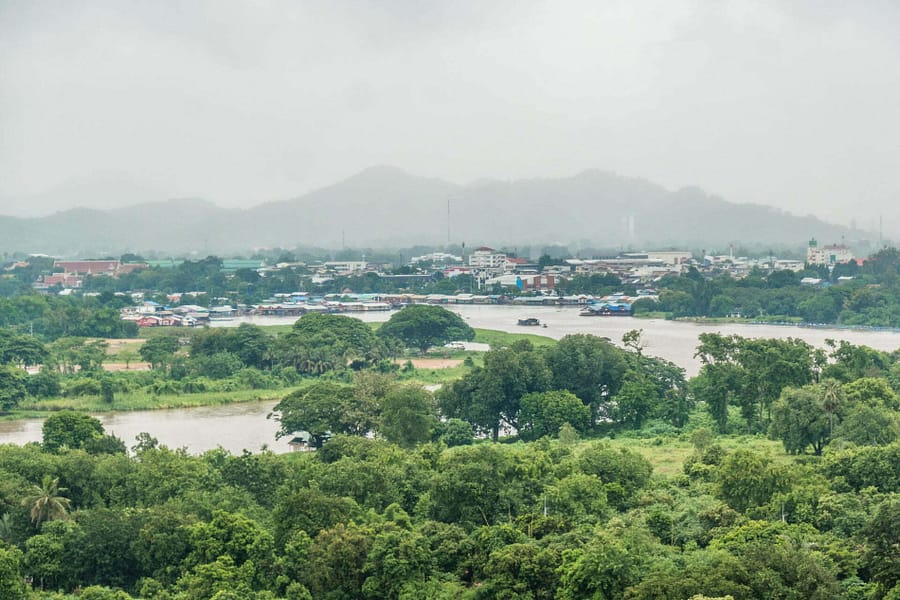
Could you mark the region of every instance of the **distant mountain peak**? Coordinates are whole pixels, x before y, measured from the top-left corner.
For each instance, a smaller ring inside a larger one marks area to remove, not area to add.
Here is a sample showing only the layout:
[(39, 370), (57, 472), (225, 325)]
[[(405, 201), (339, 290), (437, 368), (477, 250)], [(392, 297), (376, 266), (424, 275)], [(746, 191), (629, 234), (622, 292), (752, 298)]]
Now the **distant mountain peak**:
[(357, 184), (378, 185), (404, 184), (408, 182), (424, 182), (433, 183), (449, 187), (457, 187), (456, 184), (437, 178), (429, 177), (413, 174), (399, 167), (388, 165), (377, 165), (367, 168), (351, 176), (328, 187), (334, 187), (344, 185), (353, 185)]
[(601, 247), (629, 246), (689, 246), (730, 243), (801, 245), (810, 238), (839, 239), (851, 230), (813, 218), (780, 213), (767, 206), (730, 203), (693, 186), (673, 192), (645, 179), (630, 177), (599, 169), (589, 169), (569, 177), (479, 181), (462, 186), (439, 179), (419, 176), (392, 165), (375, 165), (345, 179), (290, 200), (271, 202), (245, 209), (223, 209), (206, 200), (195, 198), (174, 199), (112, 210), (71, 210), (44, 218), (0, 219), (0, 251), (26, 250), (65, 254), (115, 250), (226, 253), (259, 247), (338, 246), (391, 248), (425, 244), (438, 246), (449, 242), (494, 246), (586, 240)]

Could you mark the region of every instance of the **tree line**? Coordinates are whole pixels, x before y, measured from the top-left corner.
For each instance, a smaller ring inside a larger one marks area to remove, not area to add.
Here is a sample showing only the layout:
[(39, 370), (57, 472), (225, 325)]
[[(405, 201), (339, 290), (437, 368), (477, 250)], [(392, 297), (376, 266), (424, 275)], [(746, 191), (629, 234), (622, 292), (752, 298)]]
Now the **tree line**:
[[(660, 301), (640, 300), (633, 306), (636, 314), (660, 310), (674, 317), (725, 317), (737, 315), (749, 318), (767, 318), (796, 319), (810, 323), (839, 324), (855, 326), (900, 327), (900, 293), (898, 274), (900, 270), (900, 252), (893, 248), (886, 248), (869, 257), (860, 267), (854, 262), (844, 265), (836, 265), (830, 270), (826, 267), (808, 267), (804, 272), (780, 271), (765, 272), (757, 267), (745, 278), (735, 279), (726, 273), (703, 274), (693, 268), (683, 275), (665, 277), (658, 283)], [(804, 286), (800, 283), (803, 276), (821, 279), (826, 285)]]
[(784, 463), (767, 453), (745, 447), (728, 448), (729, 440), (700, 427), (687, 435), (693, 446), (680, 474), (660, 477), (641, 453), (607, 441), (581, 441), (570, 432), (514, 444), (479, 443), (450, 447), (439, 440), (405, 448), (382, 439), (337, 434), (317, 452), (284, 454), (214, 451), (195, 456), (163, 446), (148, 434), (139, 435), (130, 454), (90, 416), (61, 412), (45, 422), (43, 443), (0, 447), (0, 587), (3, 598), (69, 599), (64, 593), (79, 590), (78, 598), (160, 600), (350, 598), (533, 598), (688, 599), (698, 595), (742, 599), (839, 598), (894, 598), (897, 592), (900, 444), (835, 448), (819, 461)]

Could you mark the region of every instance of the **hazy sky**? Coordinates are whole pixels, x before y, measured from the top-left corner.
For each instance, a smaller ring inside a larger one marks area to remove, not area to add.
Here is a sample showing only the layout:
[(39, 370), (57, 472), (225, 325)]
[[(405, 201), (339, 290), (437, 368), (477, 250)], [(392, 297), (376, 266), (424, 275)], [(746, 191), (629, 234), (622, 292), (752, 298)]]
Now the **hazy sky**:
[(3, 213), (31, 213), (58, 208), (60, 203), (106, 206), (173, 197), (203, 197), (225, 206), (246, 206), (296, 196), (376, 164), (393, 164), (414, 173), (463, 183), (474, 179), (566, 176), (593, 167), (646, 178), (672, 188), (694, 184), (733, 201), (767, 203), (798, 213), (871, 227), (882, 212), (886, 223), (900, 223), (900, 2), (671, 0), (487, 1), (158, 1), (0, 0), (0, 208)]

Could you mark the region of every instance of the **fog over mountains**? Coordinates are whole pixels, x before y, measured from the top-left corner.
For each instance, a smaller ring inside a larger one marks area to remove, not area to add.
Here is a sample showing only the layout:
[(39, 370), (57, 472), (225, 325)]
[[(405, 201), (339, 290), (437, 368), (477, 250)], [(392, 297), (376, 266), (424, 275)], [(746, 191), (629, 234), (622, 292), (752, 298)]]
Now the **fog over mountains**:
[(224, 209), (204, 200), (188, 199), (142, 204), (110, 210), (74, 209), (39, 218), (0, 217), (0, 251), (42, 252), (55, 255), (82, 256), (146, 251), (215, 253), (240, 252), (256, 248), (315, 246), (328, 248), (353, 247), (398, 247), (420, 244), (442, 245), (450, 242), (467, 246), (585, 242), (598, 247), (662, 248), (667, 246), (716, 247), (730, 243), (800, 245), (813, 236), (826, 243), (865, 237), (862, 233), (808, 216), (795, 216), (764, 205), (731, 203), (693, 187), (672, 192), (645, 180), (590, 169), (569, 178), (484, 181), (465, 186), (413, 175), (393, 167), (373, 167), (342, 181), (291, 200), (272, 202), (244, 209)]

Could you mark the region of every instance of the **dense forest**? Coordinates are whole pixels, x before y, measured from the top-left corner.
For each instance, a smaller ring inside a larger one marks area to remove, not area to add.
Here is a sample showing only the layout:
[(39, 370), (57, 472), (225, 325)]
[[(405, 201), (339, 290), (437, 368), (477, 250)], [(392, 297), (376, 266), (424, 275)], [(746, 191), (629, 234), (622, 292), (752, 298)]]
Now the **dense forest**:
[[(153, 336), (140, 350), (154, 370), (114, 376), (189, 389), (200, 382), (288, 378), (295, 384), (273, 411), (284, 437), (307, 431), (316, 452), (232, 454), (220, 449), (197, 456), (158, 444), (151, 431), (128, 443), (105, 432), (99, 421), (83, 413), (59, 411), (45, 421), (42, 443), (0, 447), (0, 594), (2, 598), (161, 599), (431, 598), (688, 599), (695, 597), (869, 599), (900, 598), (900, 402), (900, 355), (836, 341), (823, 351), (795, 339), (753, 340), (707, 333), (696, 350), (703, 364), (698, 376), (687, 381), (681, 368), (645, 354), (640, 331), (628, 332), (620, 348), (601, 338), (580, 334), (539, 345), (522, 338), (467, 359), (463, 374), (434, 394), (403, 379), (391, 357), (421, 353), (447, 339), (471, 339), (473, 333), (448, 310), (424, 306), (400, 311), (378, 331), (346, 316), (308, 315), (277, 336), (254, 326), (196, 332), (184, 345), (174, 336)], [(55, 347), (25, 343), (31, 337), (12, 331), (0, 339), (5, 374), (28, 362), (54, 365), (64, 390), (79, 380), (97, 378), (101, 396), (109, 374), (66, 369)]]

